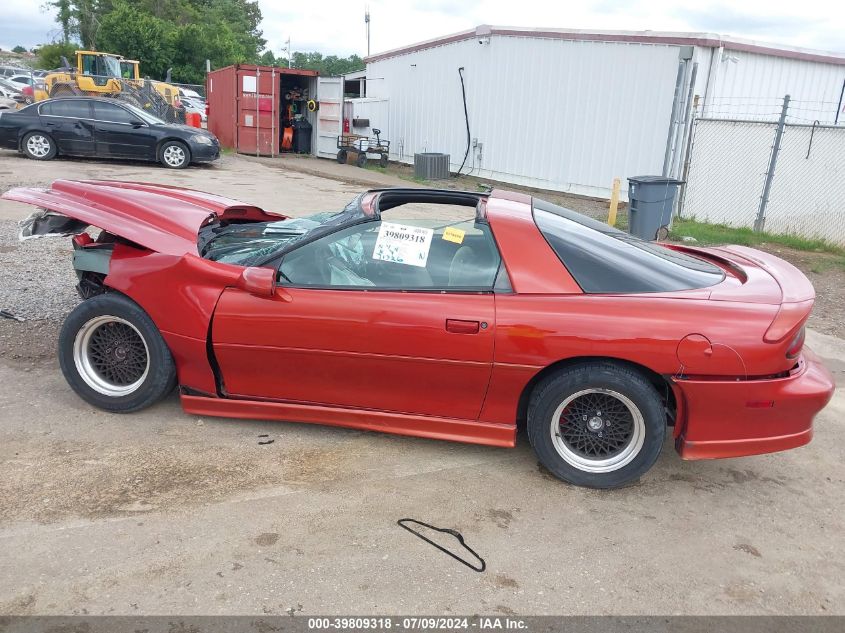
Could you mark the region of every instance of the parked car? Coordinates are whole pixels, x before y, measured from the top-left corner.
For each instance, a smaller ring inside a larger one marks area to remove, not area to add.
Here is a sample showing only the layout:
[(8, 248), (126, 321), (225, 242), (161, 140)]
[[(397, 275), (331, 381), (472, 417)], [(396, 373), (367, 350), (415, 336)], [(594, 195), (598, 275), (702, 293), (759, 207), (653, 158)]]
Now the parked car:
[(204, 101), (191, 99), (192, 98), (182, 98), (181, 102), (187, 113), (194, 113), (199, 114), (203, 123), (207, 123), (206, 105)]
[(205, 102), (205, 98), (195, 91), (187, 88), (179, 87), (178, 89), (180, 98), (186, 98)]
[(26, 72), (26, 69), (20, 67), (14, 66), (0, 66), (0, 77), (6, 78)]
[(7, 98), (3, 96), (0, 96), (0, 110), (13, 110), (17, 108), (18, 102), (12, 99)]
[[(602, 488), (624, 485), (646, 472), (658, 457), (669, 425), (679, 454), (686, 459), (734, 457), (789, 449), (811, 441), (813, 419), (833, 395), (832, 376), (804, 344), (804, 327), (814, 302), (814, 289), (802, 272), (775, 256), (744, 247), (701, 248), (645, 242), (569, 210), (519, 193), (494, 191), (490, 194), (420, 189), (375, 190), (362, 193), (341, 211), (294, 219), (216, 195), (148, 183), (59, 181), (47, 189), (12, 189), (2, 197), (43, 208), (25, 224), (24, 235), (72, 234), (82, 303), (66, 318), (59, 337), (59, 362), (69, 385), (87, 402), (108, 411), (132, 412), (152, 405), (178, 386), (183, 409), (195, 415), (311, 422), (497, 446), (514, 446), (520, 420), (541, 462), (557, 477), (576, 484)], [(89, 224), (103, 229), (96, 240), (83, 230)]]
[(4, 113), (0, 119), (0, 147), (19, 150), (28, 157), (37, 160), (49, 160), (58, 155), (105, 157), (157, 161), (170, 168), (183, 168), (192, 163), (210, 162), (219, 158), (220, 146), (216, 137), (205, 130), (177, 124), (171, 124), (129, 104), (106, 98), (69, 97), (48, 100), (33, 104), (15, 112)]
[(33, 86), (37, 79), (30, 74), (17, 74), (8, 77), (8, 81), (14, 84), (16, 84), (22, 87), (25, 86)]
[[(18, 104), (17, 108), (33, 102), (32, 91), (30, 87), (14, 84), (0, 77), (0, 97), (14, 100)], [(26, 95), (25, 92), (31, 93)]]
[(10, 95), (15, 94), (20, 94), (23, 87), (19, 84), (15, 84), (11, 82), (4, 78), (0, 77), (0, 94), (7, 97), (11, 98)]

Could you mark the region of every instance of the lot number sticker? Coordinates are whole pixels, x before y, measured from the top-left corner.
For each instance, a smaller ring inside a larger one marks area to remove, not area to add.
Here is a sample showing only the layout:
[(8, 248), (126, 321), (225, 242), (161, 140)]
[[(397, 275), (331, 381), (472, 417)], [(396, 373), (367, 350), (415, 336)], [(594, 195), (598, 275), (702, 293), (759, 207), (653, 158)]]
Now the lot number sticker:
[(457, 228), (451, 227), (447, 227), (444, 231), (442, 239), (448, 241), (455, 243), (460, 244), (462, 243), (465, 236), (465, 231)]
[(373, 254), (373, 259), (393, 262), (425, 268), (430, 248), (433, 234), (433, 229), (383, 222), (380, 228)]

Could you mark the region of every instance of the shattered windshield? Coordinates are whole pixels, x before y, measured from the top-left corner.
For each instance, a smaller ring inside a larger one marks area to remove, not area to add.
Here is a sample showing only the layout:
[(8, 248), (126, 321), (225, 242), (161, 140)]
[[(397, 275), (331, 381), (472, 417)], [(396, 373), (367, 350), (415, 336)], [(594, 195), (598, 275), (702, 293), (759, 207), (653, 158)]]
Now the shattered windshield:
[(295, 243), (329, 233), (337, 228), (363, 220), (366, 216), (361, 208), (359, 195), (341, 211), (323, 212), (300, 218), (290, 218), (280, 221), (252, 223), (230, 223), (225, 221), (214, 223), (200, 229), (198, 247), (200, 255), (205, 259), (244, 266), (252, 266), (261, 265), (289, 250)]

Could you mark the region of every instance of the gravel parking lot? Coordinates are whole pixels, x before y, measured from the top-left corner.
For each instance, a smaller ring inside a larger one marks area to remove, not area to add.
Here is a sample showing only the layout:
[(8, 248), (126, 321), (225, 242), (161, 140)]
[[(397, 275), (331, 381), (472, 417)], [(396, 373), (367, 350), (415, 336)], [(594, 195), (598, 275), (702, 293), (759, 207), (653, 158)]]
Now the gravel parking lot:
[[(515, 450), (497, 449), (307, 425), (197, 418), (182, 413), (175, 395), (151, 409), (124, 417), (95, 410), (73, 395), (55, 361), (56, 332), (62, 317), (77, 302), (67, 240), (16, 241), (17, 223), (31, 208), (0, 201), (0, 306), (27, 321), (0, 320), (0, 614), (332, 614), (336, 613), (665, 614), (845, 614), (845, 465), (845, 397), (841, 388), (817, 421), (816, 439), (809, 446), (782, 454), (712, 462), (681, 462), (668, 441), (656, 467), (634, 486), (607, 492), (578, 489), (555, 480), (539, 466), (523, 436)], [(366, 186), (408, 183), (383, 175), (309, 159), (262, 161), (227, 155), (219, 164), (176, 172), (148, 165), (59, 160), (39, 164), (6, 151), (0, 154), (0, 191), (16, 185), (46, 185), (56, 177), (146, 180), (211, 191), (296, 215), (339, 207)], [(487, 572), (475, 573), (395, 525), (403, 516), (458, 530), (487, 563)], [(825, 358), (840, 383), (845, 379), (845, 340), (811, 331), (808, 342)], [(259, 435), (268, 435), (273, 444), (259, 444)]]

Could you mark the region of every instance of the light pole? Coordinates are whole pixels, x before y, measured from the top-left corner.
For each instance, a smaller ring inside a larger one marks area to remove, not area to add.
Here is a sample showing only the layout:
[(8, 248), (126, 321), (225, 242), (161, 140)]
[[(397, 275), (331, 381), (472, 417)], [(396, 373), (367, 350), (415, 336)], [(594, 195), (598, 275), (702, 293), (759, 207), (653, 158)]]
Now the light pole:
[(369, 7), (367, 4), (365, 7), (365, 23), (366, 27), (367, 47), (367, 56), (371, 55), (370, 54), (370, 14)]
[(292, 67), (291, 41), (289, 36), (286, 42), (286, 47), (282, 49), (286, 54), (288, 58), (288, 68)]

